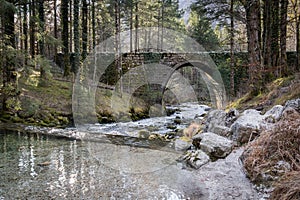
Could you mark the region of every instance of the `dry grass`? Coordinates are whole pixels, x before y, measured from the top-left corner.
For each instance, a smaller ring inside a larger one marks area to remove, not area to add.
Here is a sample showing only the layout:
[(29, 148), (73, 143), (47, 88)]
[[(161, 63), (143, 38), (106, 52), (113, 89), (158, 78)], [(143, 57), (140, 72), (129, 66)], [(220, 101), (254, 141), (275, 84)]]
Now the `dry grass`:
[[(249, 144), (243, 156), (243, 160), (244, 164), (247, 174), (251, 180), (257, 183), (271, 183), (278, 178), (282, 177), (286, 172), (293, 171), (300, 171), (300, 114), (293, 110), (289, 110), (284, 113), (283, 117), (275, 126), (271, 131), (266, 131), (262, 133), (260, 137), (256, 140)], [(285, 164), (283, 165), (279, 165), (280, 162)]]
[(272, 200), (299, 200), (300, 198), (300, 171), (294, 171), (286, 174), (282, 179), (282, 180), (275, 185), (275, 188), (270, 198)]

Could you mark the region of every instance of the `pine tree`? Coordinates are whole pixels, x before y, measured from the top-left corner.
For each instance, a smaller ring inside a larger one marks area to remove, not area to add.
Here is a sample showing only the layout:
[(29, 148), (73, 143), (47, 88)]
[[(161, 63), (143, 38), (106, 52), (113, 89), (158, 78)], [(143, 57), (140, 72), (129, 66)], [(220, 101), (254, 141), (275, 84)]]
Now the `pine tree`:
[(75, 54), (74, 61), (75, 69), (73, 69), (73, 70), (75, 74), (77, 73), (79, 68), (80, 68), (80, 44), (79, 27), (79, 0), (74, 0), (73, 6), (74, 18), (73, 28), (74, 34), (74, 46)]
[(83, 61), (85, 59), (87, 55), (88, 41), (88, 7), (87, 0), (82, 0), (82, 56), (81, 56)]
[(280, 12), (280, 73), (278, 74), (283, 75), (281, 74), (286, 75), (288, 74), (287, 65), (287, 52), (286, 54), (287, 48), (287, 28), (288, 20), (287, 22), (288, 4), (288, 0), (281, 0), (280, 5), (281, 3)]
[(247, 31), (248, 45), (249, 63), (249, 67), (248, 71), (249, 75), (249, 82), (250, 88), (251, 88), (254, 95), (258, 93), (262, 90), (263, 85), (262, 74), (263, 64), (262, 66), (261, 51), (261, 43), (260, 45), (261, 38), (260, 33), (261, 35), (260, 18), (260, 1), (258, 0), (248, 0), (244, 1), (244, 6), (246, 13), (246, 23)]
[(68, 15), (68, 8), (69, 10), (68, 2), (70, 1), (66, 0), (62, 0), (61, 3), (61, 12), (62, 30), (62, 39), (63, 45), (64, 63), (64, 76), (66, 77), (70, 75), (70, 70), (69, 51), (69, 34)]
[(202, 6), (195, 4), (192, 8), (192, 12), (191, 12), (188, 24), (188, 31), (191, 37), (192, 37), (201, 45), (207, 50), (214, 50), (218, 49), (219, 45), (219, 43), (218, 39), (216, 35), (211, 27), (210, 21), (206, 18), (205, 13)]
[(30, 47), (31, 57), (34, 58), (36, 53), (36, 48), (35, 43), (36, 39), (35, 35), (36, 31), (36, 7), (35, 0), (31, 0), (30, 7)]
[(17, 90), (17, 83), (16, 64), (16, 60), (15, 56), (16, 52), (15, 37), (14, 15), (16, 10), (14, 5), (14, 1), (10, 0), (11, 1), (0, 1), (2, 5), (0, 9), (1, 24), (3, 32), (2, 33), (1, 40), (2, 42), (0, 50), (1, 58), (2, 78), (3, 84), (1, 89), (2, 93), (2, 111), (9, 111), (11, 107), (14, 107), (16, 103), (15, 99), (18, 93)]

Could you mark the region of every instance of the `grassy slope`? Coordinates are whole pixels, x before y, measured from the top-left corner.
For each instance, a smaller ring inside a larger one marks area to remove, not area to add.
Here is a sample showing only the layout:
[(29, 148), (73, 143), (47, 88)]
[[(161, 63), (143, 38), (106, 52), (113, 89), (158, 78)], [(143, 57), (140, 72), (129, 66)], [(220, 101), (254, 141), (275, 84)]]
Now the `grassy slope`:
[[(60, 74), (54, 74), (53, 77), (46, 80), (38, 78), (40, 75), (38, 71), (32, 70), (29, 75), (25, 77), (23, 76), (19, 78), (18, 84), (18, 88), (21, 93), (19, 97), (21, 104), (17, 111), (0, 115), (0, 121), (9, 123), (9, 122), (29, 124), (41, 126), (47, 126), (64, 127), (72, 124), (72, 97), (73, 85), (71, 80), (62, 78)], [(95, 99), (96, 107), (95, 107), (99, 122), (106, 123), (114, 120), (113, 111), (111, 107), (111, 99), (113, 92), (112, 90), (99, 88), (97, 90)], [(113, 103), (116, 112), (128, 119), (130, 116), (128, 113), (129, 109), (125, 106), (122, 98), (115, 98)], [(145, 102), (138, 98), (133, 97), (131, 100), (135, 108), (135, 112), (142, 113), (145, 106)]]
[(288, 100), (293, 99), (300, 98), (300, 72), (288, 77), (278, 79), (266, 85), (265, 91), (256, 96), (250, 96), (250, 92), (230, 103), (227, 108), (235, 108), (241, 110), (245, 110), (251, 108), (262, 110), (264, 112), (266, 111), (275, 105), (282, 105)]

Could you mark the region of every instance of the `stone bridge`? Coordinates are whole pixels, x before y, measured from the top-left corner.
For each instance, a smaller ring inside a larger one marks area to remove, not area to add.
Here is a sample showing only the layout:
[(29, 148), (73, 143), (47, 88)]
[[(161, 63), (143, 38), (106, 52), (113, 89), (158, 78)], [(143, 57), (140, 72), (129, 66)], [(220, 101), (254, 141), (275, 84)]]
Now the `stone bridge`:
[[(196, 101), (209, 102), (213, 101), (213, 105), (216, 101), (215, 98), (219, 98), (216, 94), (221, 91), (225, 91), (222, 81), (214, 63), (207, 52), (202, 52), (201, 54), (175, 53), (169, 53), (165, 52), (159, 53), (155, 52), (144, 52), (142, 53), (125, 53), (119, 58), (119, 62), (122, 63), (122, 75), (118, 82), (113, 89), (116, 93), (122, 96), (122, 94), (129, 94), (129, 96), (136, 96), (142, 98), (151, 105), (155, 104), (159, 104), (163, 101), (167, 103), (178, 103)], [(219, 94), (219, 96), (224, 96), (224, 94)]]

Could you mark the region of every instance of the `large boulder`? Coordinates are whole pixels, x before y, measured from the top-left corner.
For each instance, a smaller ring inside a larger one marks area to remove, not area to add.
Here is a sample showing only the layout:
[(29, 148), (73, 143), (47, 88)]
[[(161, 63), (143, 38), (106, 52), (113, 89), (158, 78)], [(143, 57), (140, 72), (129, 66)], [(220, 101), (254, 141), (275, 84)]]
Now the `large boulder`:
[(239, 144), (243, 144), (253, 139), (260, 133), (262, 129), (266, 124), (264, 120), (266, 116), (260, 114), (260, 111), (254, 110), (255, 109), (250, 109), (245, 111), (244, 111), (240, 117), (232, 124), (230, 128), (233, 135), (232, 136), (232, 140), (236, 141)]
[(200, 149), (206, 153), (207, 154), (214, 158), (223, 158), (227, 156), (232, 150), (233, 146), (233, 141), (230, 140), (226, 138), (210, 132), (205, 132), (207, 133), (202, 133), (195, 136), (193, 138), (194, 141), (199, 141), (200, 143)]

